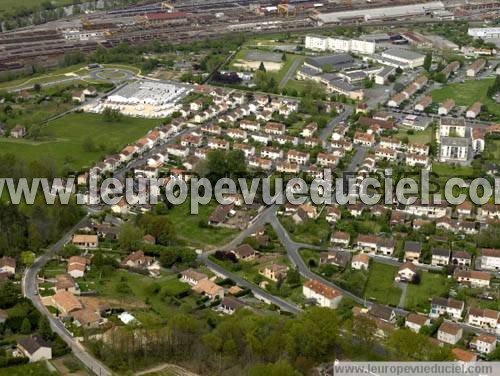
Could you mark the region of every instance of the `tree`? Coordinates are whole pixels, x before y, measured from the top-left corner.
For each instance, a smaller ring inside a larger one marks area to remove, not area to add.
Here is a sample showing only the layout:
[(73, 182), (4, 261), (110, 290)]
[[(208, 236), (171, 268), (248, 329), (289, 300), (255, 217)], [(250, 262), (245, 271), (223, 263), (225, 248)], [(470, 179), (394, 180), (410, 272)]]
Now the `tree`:
[(36, 92), (40, 92), (41, 88), (41, 85), (39, 83), (35, 83), (33, 87), (33, 90)]
[(87, 136), (82, 142), (82, 147), (85, 152), (92, 152), (96, 150), (96, 146), (94, 140), (89, 136)]
[(119, 236), (119, 245), (122, 250), (127, 251), (132, 251), (138, 249), (141, 243), (143, 235), (141, 229), (129, 223), (126, 223), (121, 226)]
[(27, 335), (31, 333), (32, 329), (30, 320), (26, 317), (25, 317), (22, 322), (20, 331), (22, 335), (23, 334)]
[(105, 107), (102, 113), (104, 121), (109, 122), (117, 122), (121, 120), (122, 116), (119, 110), (117, 109), (113, 109), (109, 107)]
[(39, 320), (38, 323), (38, 332), (43, 339), (47, 341), (49, 341), (53, 339), (54, 335), (50, 326), (49, 320), (44, 316), (42, 315)]
[(429, 72), (431, 68), (432, 62), (432, 52), (429, 51), (426, 55), (424, 60), (423, 67), (427, 72)]
[(299, 285), (300, 283), (300, 274), (297, 269), (292, 269), (287, 272), (286, 281), (286, 283), (292, 286)]
[(29, 251), (25, 251), (21, 253), (20, 257), (22, 264), (26, 266), (30, 266), (34, 261), (36, 256), (34, 252)]
[(260, 364), (254, 366), (249, 370), (248, 375), (251, 376), (258, 376), (262, 375), (275, 376), (298, 376), (301, 374), (293, 369), (293, 368), (288, 362), (281, 360), (276, 363)]
[(266, 70), (265, 66), (263, 62), (261, 62), (258, 69), (260, 70), (258, 71), (266, 72)]

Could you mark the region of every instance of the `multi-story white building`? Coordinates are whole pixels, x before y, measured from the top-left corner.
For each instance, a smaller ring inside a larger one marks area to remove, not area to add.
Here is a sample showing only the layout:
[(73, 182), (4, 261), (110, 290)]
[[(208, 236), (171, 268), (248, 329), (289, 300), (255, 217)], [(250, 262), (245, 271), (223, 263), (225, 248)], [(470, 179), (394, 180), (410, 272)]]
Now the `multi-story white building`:
[(469, 28), (468, 31), (468, 35), (472, 36), (476, 38), (488, 39), (491, 38), (500, 38), (500, 27), (497, 27), (493, 28)]
[(447, 162), (456, 161), (460, 162), (467, 161), (468, 157), (469, 146), (469, 142), (467, 138), (455, 137), (442, 137), (440, 147), (440, 155), (439, 160), (442, 162)]
[(318, 51), (327, 51), (350, 52), (365, 54), (374, 54), (376, 46), (375, 42), (363, 40), (338, 38), (312, 35), (307, 35), (305, 39), (305, 48)]
[(460, 340), (463, 334), (463, 329), (458, 325), (453, 323), (447, 322), (443, 322), (438, 330), (437, 339), (441, 341), (449, 344), (454, 345)]
[(491, 270), (500, 270), (500, 249), (489, 249), (483, 248), (481, 251), (481, 267), (482, 269)]
[(439, 132), (438, 137), (465, 137), (466, 131), (466, 124), (464, 118), (459, 118), (445, 117), (440, 120)]
[(322, 307), (337, 308), (343, 296), (341, 292), (316, 280), (309, 280), (303, 284), (303, 294), (306, 299), (310, 299), (315, 300), (318, 305)]

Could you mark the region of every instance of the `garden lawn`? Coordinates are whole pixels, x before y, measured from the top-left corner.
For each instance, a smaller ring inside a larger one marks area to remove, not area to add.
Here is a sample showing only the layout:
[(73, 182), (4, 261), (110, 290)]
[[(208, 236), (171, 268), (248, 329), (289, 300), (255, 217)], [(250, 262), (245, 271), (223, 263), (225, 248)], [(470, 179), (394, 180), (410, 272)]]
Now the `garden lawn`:
[(462, 166), (454, 166), (444, 163), (432, 163), (432, 172), (436, 173), (440, 178), (447, 177), (457, 177), (472, 178), (474, 175), (474, 171), (472, 167)]
[(433, 128), (429, 124), (428, 128), (423, 131), (416, 131), (415, 130), (413, 134), (409, 134), (404, 130), (400, 130), (396, 136), (396, 138), (401, 139), (408, 137), (409, 142), (411, 143), (415, 143), (424, 144), (431, 143), (433, 135), (432, 136)]
[[(78, 170), (90, 167), (104, 156), (118, 151), (127, 144), (136, 140), (144, 135), (151, 129), (159, 124), (159, 120), (124, 117), (118, 122), (106, 122), (100, 114), (72, 113), (49, 123), (43, 130), (43, 134), (51, 137), (48, 141), (40, 142), (31, 142), (27, 140), (0, 139), (1, 154), (12, 153), (28, 161), (39, 161), (45, 158), (52, 158), (56, 163), (59, 169), (64, 168), (71, 170)], [(84, 148), (85, 139), (91, 139), (95, 145), (94, 149), (90, 151)]]
[(54, 376), (59, 373), (50, 371), (47, 366), (45, 362), (37, 362), (35, 363), (22, 365), (5, 368), (0, 368), (0, 376), (49, 376), (53, 375)]
[(365, 298), (381, 304), (386, 304), (394, 306), (398, 305), (401, 293), (401, 291), (394, 283), (394, 277), (397, 271), (396, 267), (380, 263), (372, 262), (370, 265), (369, 275), (365, 290)]
[(168, 211), (168, 216), (175, 227), (177, 236), (191, 245), (202, 248), (209, 246), (214, 246), (222, 244), (226, 242), (231, 238), (235, 236), (239, 231), (234, 229), (219, 227), (214, 227), (208, 226), (208, 218), (218, 204), (213, 199), (208, 205), (199, 205), (199, 214), (191, 214), (190, 204), (190, 200), (186, 200), (183, 204), (175, 206)]
[(486, 95), (489, 85), (490, 87), (494, 80), (492, 77), (491, 79), (473, 80), (469, 80), (462, 83), (456, 83), (444, 86), (444, 87), (433, 91), (432, 94), (433, 101), (438, 102), (442, 102), (448, 98), (452, 98), (458, 106), (470, 106), (477, 101), (480, 101), (482, 104), (487, 106), (489, 111), (497, 116), (500, 116), (500, 104), (498, 104)]
[(330, 224), (325, 220), (323, 216), (315, 220), (309, 220), (299, 224), (295, 224), (292, 218), (284, 216), (279, 219), (294, 241), (305, 244), (321, 245), (325, 243), (329, 243), (331, 228)]
[(429, 312), (430, 306), (430, 299), (435, 296), (441, 296), (447, 293), (449, 289), (449, 284), (446, 276), (436, 273), (432, 273), (425, 271), (421, 271), (421, 280), (419, 284), (409, 284), (405, 301), (405, 308), (408, 310), (422, 312)]

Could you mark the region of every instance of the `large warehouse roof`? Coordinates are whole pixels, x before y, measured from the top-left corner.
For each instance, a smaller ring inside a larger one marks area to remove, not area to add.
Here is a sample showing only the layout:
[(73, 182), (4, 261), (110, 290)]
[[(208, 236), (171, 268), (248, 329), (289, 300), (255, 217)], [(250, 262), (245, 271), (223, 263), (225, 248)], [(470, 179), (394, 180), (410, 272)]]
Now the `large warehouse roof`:
[(418, 4), (398, 6), (377, 8), (363, 9), (349, 11), (326, 13), (320, 14), (314, 17), (322, 23), (333, 23), (348, 19), (363, 18), (368, 21), (372, 19), (401, 17), (424, 14), (428, 11), (440, 10), (444, 10), (444, 4), (439, 1), (437, 2), (433, 2)]

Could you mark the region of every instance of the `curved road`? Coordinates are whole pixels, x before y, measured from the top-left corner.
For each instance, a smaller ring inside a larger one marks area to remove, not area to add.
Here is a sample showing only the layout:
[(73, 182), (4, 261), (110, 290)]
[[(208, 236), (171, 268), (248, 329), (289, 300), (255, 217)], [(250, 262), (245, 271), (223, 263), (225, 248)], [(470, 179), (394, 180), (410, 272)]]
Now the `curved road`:
[(108, 368), (90, 354), (71, 334), (65, 327), (62, 322), (49, 312), (42, 302), (38, 293), (37, 282), (37, 278), (40, 271), (44, 266), (70, 239), (75, 230), (85, 225), (88, 220), (88, 216), (85, 216), (66, 233), (59, 241), (54, 244), (28, 268), (24, 272), (22, 284), (23, 295), (32, 301), (37, 310), (43, 315), (47, 317), (50, 323), (52, 330), (64, 340), (71, 349), (76, 357), (90, 370), (97, 375), (102, 376), (111, 376), (112, 374)]

